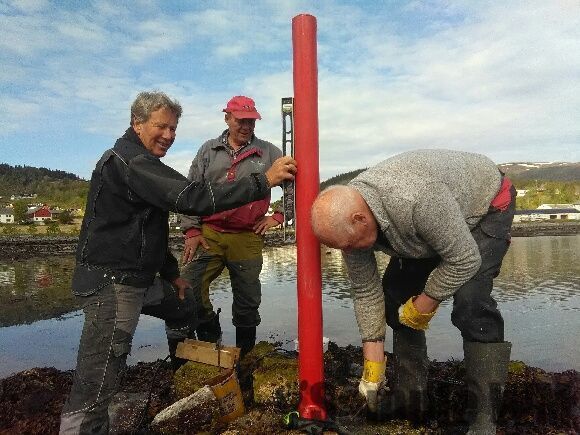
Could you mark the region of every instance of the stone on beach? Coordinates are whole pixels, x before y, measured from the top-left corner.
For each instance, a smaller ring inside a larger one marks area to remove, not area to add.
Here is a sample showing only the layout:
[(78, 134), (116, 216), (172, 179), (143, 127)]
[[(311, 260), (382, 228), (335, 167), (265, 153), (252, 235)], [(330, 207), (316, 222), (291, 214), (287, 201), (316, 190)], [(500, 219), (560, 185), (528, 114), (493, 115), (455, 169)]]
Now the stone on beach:
[(199, 431), (210, 427), (214, 419), (219, 412), (218, 400), (209, 386), (204, 386), (191, 395), (181, 399), (161, 411), (156, 415), (151, 424), (152, 428), (162, 433), (182, 433), (191, 430)]

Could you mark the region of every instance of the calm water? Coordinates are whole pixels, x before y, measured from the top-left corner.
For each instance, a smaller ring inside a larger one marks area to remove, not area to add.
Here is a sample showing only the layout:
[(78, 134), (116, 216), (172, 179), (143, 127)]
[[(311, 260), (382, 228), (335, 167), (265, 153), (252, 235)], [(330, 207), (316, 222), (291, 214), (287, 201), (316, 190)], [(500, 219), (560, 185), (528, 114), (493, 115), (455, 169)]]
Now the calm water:
[[(555, 237), (515, 238), (504, 262), (502, 272), (495, 285), (495, 295), (505, 319), (506, 339), (513, 342), (512, 358), (552, 371), (580, 369), (580, 235)], [(74, 262), (72, 257), (38, 258), (17, 262), (0, 262), (0, 377), (32, 367), (53, 366), (63, 370), (74, 367), (83, 318), (70, 294), (69, 285)], [(263, 298), (261, 309), (262, 323), (258, 330), (258, 338), (281, 341), (286, 348), (293, 349), (296, 336), (296, 247), (267, 248), (264, 257), (264, 266), (262, 274)], [(323, 273), (324, 336), (341, 345), (360, 343), (343, 263), (339, 251), (330, 250), (322, 255)], [(451, 301), (443, 304), (427, 332), (430, 358), (440, 360), (463, 359), (460, 334), (450, 323)], [(128, 362), (150, 361), (165, 357), (167, 352), (163, 323), (153, 317), (141, 316)], [(223, 308), (221, 316), (225, 343), (234, 343), (234, 331), (231, 322), (231, 294), (226, 272), (214, 282), (213, 295), (214, 306)], [(387, 332), (386, 350), (391, 351), (393, 341)], [(379, 254), (379, 263), (385, 266), (389, 258)]]

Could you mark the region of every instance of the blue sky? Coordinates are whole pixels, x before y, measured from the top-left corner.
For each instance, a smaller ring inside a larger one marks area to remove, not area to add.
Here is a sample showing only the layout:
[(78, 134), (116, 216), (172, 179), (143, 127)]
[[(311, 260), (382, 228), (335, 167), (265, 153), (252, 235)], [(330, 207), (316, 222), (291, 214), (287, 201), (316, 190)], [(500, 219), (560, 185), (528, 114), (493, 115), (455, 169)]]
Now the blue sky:
[(222, 109), (233, 94), (253, 96), (264, 119), (257, 122), (256, 135), (279, 145), (281, 141), (280, 97), (293, 96), (291, 18), (303, 12), (317, 17), (318, 33), (320, 167), (321, 179), (369, 165), (402, 151), (421, 148), (448, 148), (485, 153), (498, 163), (522, 161), (579, 161), (580, 150), (580, 3), (576, 0), (531, 1), (289, 1), (280, 0), (146, 1), (94, 1), (0, 0), (0, 138), (1, 162), (66, 170), (87, 179), (103, 151), (110, 147), (128, 125), (130, 104), (140, 90), (160, 89), (179, 100), (184, 108), (175, 144), (163, 161), (185, 174), (200, 144), (224, 130)]

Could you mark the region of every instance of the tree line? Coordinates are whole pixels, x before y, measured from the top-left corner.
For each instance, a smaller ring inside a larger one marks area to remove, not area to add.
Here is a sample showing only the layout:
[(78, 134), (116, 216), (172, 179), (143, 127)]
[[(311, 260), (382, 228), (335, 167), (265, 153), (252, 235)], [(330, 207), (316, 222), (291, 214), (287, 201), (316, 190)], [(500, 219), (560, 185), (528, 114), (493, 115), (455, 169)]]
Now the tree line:
[(27, 166), (11, 166), (7, 164), (0, 163), (0, 195), (4, 203), (10, 202), (11, 195), (37, 194), (35, 199), (22, 199), (25, 202), (43, 203), (51, 205), (57, 205), (62, 208), (80, 208), (84, 207), (90, 183), (74, 174), (63, 171)]
[[(70, 208), (84, 208), (89, 187), (89, 183), (74, 174), (63, 171), (27, 166), (11, 166), (0, 162), (0, 195), (5, 203), (13, 194), (36, 193), (35, 203), (42, 203), (58, 206), (65, 209)], [(534, 209), (544, 203), (568, 204), (580, 202), (580, 181), (559, 181), (519, 179), (515, 173), (512, 179), (517, 189), (524, 189), (528, 191), (525, 196), (517, 197), (517, 209)], [(340, 174), (323, 181), (320, 185), (321, 190), (335, 184), (346, 184), (367, 168), (363, 168)], [(282, 201), (276, 201), (272, 205), (277, 208)], [(30, 200), (26, 199), (15, 203), (23, 202), (25, 206)]]

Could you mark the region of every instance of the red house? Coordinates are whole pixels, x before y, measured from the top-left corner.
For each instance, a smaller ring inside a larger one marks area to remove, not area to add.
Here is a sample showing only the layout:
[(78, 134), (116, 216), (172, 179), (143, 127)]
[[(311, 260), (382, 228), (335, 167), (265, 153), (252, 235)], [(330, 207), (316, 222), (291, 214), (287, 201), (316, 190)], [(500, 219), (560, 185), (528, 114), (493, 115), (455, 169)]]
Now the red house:
[(43, 222), (51, 219), (52, 215), (48, 207), (49, 206), (44, 205), (44, 206), (30, 210), (26, 215), (27, 221), (38, 222)]

